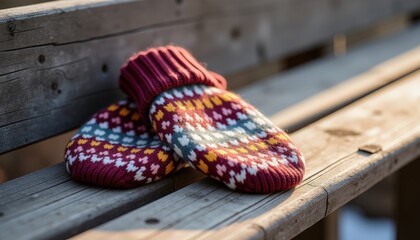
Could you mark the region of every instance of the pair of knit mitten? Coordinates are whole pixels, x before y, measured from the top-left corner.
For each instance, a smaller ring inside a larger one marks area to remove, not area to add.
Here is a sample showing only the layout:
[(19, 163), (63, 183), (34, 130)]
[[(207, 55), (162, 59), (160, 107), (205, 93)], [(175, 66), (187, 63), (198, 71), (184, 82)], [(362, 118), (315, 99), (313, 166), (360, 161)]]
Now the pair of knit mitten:
[(287, 134), (275, 125), (255, 108), (239, 96), (226, 90), (226, 80), (221, 76), (206, 69), (185, 49), (173, 46), (148, 49), (135, 55), (122, 67), (119, 82), (122, 89), (129, 95), (130, 99), (113, 104), (98, 112), (80, 128), (67, 145), (65, 159), (67, 170), (75, 180), (101, 186), (121, 188), (139, 186), (156, 181), (183, 167), (186, 163), (206, 175), (223, 183), (229, 188), (243, 192), (266, 193), (289, 189), (297, 185), (302, 180), (304, 172), (304, 159)]

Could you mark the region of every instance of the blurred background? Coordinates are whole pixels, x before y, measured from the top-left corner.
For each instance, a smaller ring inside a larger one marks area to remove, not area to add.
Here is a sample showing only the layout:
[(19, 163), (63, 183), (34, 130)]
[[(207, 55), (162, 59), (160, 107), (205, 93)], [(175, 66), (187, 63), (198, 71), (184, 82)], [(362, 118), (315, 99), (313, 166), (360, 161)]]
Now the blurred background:
[[(269, 81), (275, 76), (280, 76), (298, 71), (302, 67), (309, 66), (318, 60), (328, 58), (339, 58), (359, 49), (366, 48), (372, 41), (388, 38), (403, 31), (411, 26), (419, 23), (420, 16), (418, 8), (395, 15), (385, 17), (349, 31), (337, 32), (332, 37), (290, 52), (277, 59), (266, 58), (267, 50), (257, 44), (256, 49), (257, 54), (262, 60), (255, 66), (227, 73), (226, 77), (229, 83), (229, 88), (246, 94), (250, 86), (256, 85)], [(338, 212), (333, 214), (332, 218), (338, 218), (338, 238), (344, 240), (351, 239), (362, 239), (377, 240), (395, 239), (395, 227), (392, 219), (395, 215), (395, 176), (391, 176), (352, 201)], [(4, 182), (34, 171), (62, 162), (65, 145), (75, 130), (73, 130), (37, 143), (0, 155), (0, 182)], [(45, 2), (47, 0), (0, 0), (0, 9), (4, 9)], [(264, 107), (264, 103), (254, 102), (263, 112), (270, 116), (287, 107), (287, 102), (282, 106), (275, 108)], [(229, 31), (230, 38), (234, 40), (241, 38), (244, 34), (243, 29), (234, 27)], [(331, 4), (345, 4), (340, 1), (330, 0)], [(347, 1), (348, 7), (353, 7), (351, 1)], [(109, 66), (103, 65), (102, 69), (106, 71)], [(305, 22), (305, 15), (301, 15), (301, 19)], [(375, 4), (381, 4), (381, 1), (375, 1)], [(366, 13), (377, 10), (373, 8)], [(176, 1), (179, 5), (183, 1)], [(311, 94), (317, 94), (314, 90)]]

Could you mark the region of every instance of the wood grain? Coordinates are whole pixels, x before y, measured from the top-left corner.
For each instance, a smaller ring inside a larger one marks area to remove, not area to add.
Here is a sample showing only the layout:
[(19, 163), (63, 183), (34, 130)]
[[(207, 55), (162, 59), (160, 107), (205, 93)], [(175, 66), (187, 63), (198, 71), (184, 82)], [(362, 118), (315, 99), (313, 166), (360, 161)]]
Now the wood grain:
[(410, 51), (382, 64), (380, 64), (357, 76), (340, 83), (297, 104), (291, 106), (280, 113), (276, 114), (272, 118), (280, 122), (285, 126), (288, 126), (287, 130), (295, 130), (307, 125), (369, 94), (393, 82), (398, 80), (406, 74), (420, 69), (420, 46)]
[[(105, 236), (109, 239), (166, 239), (171, 238), (194, 239), (269, 239), (273, 238), (289, 239), (321, 219), (399, 168), (420, 156), (420, 127), (418, 123), (420, 113), (418, 103), (420, 99), (420, 70), (366, 97), (293, 134), (292, 137), (307, 158), (307, 171), (303, 183), (294, 189), (280, 193), (265, 195), (242, 194), (231, 191), (217, 184), (204, 180), (191, 185), (78, 236), (76, 239), (99, 239)], [(377, 145), (380, 150), (372, 153), (357, 150), (364, 145)], [(173, 201), (173, 199), (183, 199), (180, 201)]]
[[(249, 101), (263, 113), (273, 117), (286, 128), (292, 130), (291, 125), (299, 125), (297, 119), (303, 120), (314, 120), (319, 119), (313, 113), (317, 112), (323, 116), (335, 109), (327, 106), (331, 104), (339, 108), (339, 103), (351, 102), (368, 93), (398, 79), (406, 74), (416, 70), (420, 67), (420, 48), (418, 39), (420, 39), (420, 24), (402, 32), (389, 37), (363, 44), (349, 50), (346, 55), (337, 57), (331, 56), (317, 60), (258, 82), (238, 90), (241, 96)], [(313, 119), (303, 116), (307, 114), (315, 118)], [(330, 87), (332, 91), (324, 91)], [(306, 110), (300, 106), (307, 106)], [(349, 91), (350, 86), (355, 88)], [(260, 97), (263, 92), (265, 97)]]
[(47, 3), (31, 6), (0, 10), (0, 117), (0, 153), (46, 138), (76, 127), (100, 108), (122, 97), (116, 82), (119, 67), (134, 52), (152, 46), (174, 43), (187, 47), (202, 61), (206, 62), (210, 68), (223, 74), (240, 70), (266, 60), (280, 57), (330, 39), (335, 33), (351, 31), (374, 23), (403, 11), (395, 7), (409, 0), (365, 0), (332, 2), (324, 0), (279, 1), (269, 0), (258, 1), (220, 0), (216, 1), (204, 0), (171, 1), (167, 0), (120, 1), (114, 0), (72, 0)]
[(201, 174), (189, 168), (184, 169), (160, 181), (141, 187), (124, 190), (95, 187), (74, 182), (65, 171), (65, 164), (59, 164), (54, 166), (32, 173), (0, 185), (0, 231), (0, 239), (48, 239), (67, 238), (75, 234), (88, 229), (170, 193), (202, 178)]

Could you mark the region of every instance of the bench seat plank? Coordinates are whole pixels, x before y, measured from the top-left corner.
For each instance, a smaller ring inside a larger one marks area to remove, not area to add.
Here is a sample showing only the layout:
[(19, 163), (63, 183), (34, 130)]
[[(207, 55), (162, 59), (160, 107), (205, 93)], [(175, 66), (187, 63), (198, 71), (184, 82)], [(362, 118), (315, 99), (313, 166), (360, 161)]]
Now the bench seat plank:
[[(310, 226), (407, 163), (420, 156), (420, 127), (418, 123), (420, 116), (419, 106), (420, 98), (420, 70), (400, 80), (325, 118), (293, 134), (293, 138), (307, 158), (307, 171), (303, 183), (296, 188), (287, 192), (265, 195), (243, 194), (231, 191), (206, 179), (191, 185), (78, 236), (78, 239), (100, 239), (104, 237), (108, 239), (216, 239), (221, 237), (229, 239), (260, 239), (277, 237), (281, 239), (289, 239)], [(180, 201), (173, 201), (173, 199), (183, 199)]]
[[(307, 125), (373, 92), (398, 80), (405, 75), (420, 69), (420, 46), (415, 48), (390, 60), (376, 66), (346, 81), (337, 84), (327, 90), (306, 99), (274, 115), (272, 119), (280, 122), (285, 126), (291, 126), (288, 130), (295, 130)], [(325, 69), (327, 73), (329, 71)]]
[(158, 182), (139, 188), (124, 190), (94, 187), (74, 182), (66, 172), (64, 164), (57, 164), (56, 166), (44, 169), (5, 183), (0, 185), (0, 213), (0, 239), (49, 239), (66, 238), (111, 219), (172, 192), (202, 178), (204, 176), (188, 167)]

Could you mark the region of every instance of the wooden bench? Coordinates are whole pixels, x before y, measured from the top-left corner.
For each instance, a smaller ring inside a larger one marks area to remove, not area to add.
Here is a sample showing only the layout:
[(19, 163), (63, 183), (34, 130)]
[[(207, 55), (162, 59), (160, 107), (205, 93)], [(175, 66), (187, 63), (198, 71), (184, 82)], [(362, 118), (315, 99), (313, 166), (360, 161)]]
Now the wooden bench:
[[(149, 239), (246, 238), (291, 238), (308, 228), (384, 178), (420, 156), (419, 106), (420, 89), (420, 26), (412, 26), (403, 32), (361, 46), (340, 57), (329, 56), (240, 89), (239, 93), (264, 112), (279, 126), (289, 130), (307, 159), (307, 171), (303, 183), (290, 191), (266, 195), (245, 194), (233, 192), (187, 168), (160, 181), (140, 188), (120, 190), (93, 187), (72, 181), (61, 163), (29, 174), (0, 185), (0, 239), (51, 239), (72, 237), (81, 238)], [(330, 2), (320, 1), (245, 1), (177, 1), (155, 0), (135, 1), (71, 0), (54, 2), (0, 11), (0, 24), (3, 31), (0, 36), (0, 154), (76, 128), (98, 109), (122, 97), (116, 83), (119, 67), (133, 52), (150, 46), (173, 42), (186, 46), (212, 69), (227, 74), (272, 61), (327, 41), (337, 33), (345, 33), (368, 27), (384, 19), (420, 8), (419, 2), (406, 0)], [(410, 218), (404, 215), (420, 211), (412, 203), (409, 210), (401, 208), (401, 223)], [(406, 171), (400, 183), (404, 187), (415, 174), (414, 167)], [(408, 236), (416, 229), (412, 224), (400, 224), (398, 228)], [(401, 187), (401, 197), (416, 190)], [(411, 195), (412, 200), (420, 195)]]

